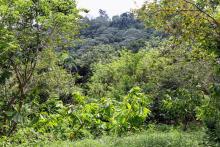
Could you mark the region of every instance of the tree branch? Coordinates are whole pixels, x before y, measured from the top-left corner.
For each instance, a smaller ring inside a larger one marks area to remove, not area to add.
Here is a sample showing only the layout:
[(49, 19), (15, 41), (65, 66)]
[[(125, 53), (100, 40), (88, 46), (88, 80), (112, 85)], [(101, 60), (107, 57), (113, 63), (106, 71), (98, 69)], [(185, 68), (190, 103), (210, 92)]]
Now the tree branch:
[(209, 18), (219, 27), (220, 25), (213, 16), (212, 16), (206, 12), (197, 5), (194, 3), (187, 0), (182, 0), (185, 1), (187, 3), (191, 4), (192, 5), (196, 8), (201, 12), (207, 16)]
[(11, 63), (11, 65), (14, 71), (19, 84), (19, 85), (23, 85), (23, 83), (22, 76), (17, 67), (14, 63), (13, 60), (9, 59)]

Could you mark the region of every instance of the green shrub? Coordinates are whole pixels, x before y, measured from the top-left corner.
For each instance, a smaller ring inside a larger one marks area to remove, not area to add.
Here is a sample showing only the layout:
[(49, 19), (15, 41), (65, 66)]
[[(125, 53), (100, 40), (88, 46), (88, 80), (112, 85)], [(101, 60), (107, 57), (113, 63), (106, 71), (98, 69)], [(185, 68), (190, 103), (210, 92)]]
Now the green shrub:
[(153, 120), (164, 123), (174, 123), (178, 124), (182, 123), (187, 127), (187, 123), (196, 119), (196, 108), (202, 104), (202, 101), (210, 85), (214, 82), (212, 78), (214, 71), (213, 64), (215, 56), (201, 49), (193, 48), (190, 52), (180, 46), (180, 49), (176, 50), (172, 50), (161, 47), (161, 50), (157, 49), (146, 51), (141, 51), (135, 54), (130, 52), (123, 52), (120, 58), (108, 64), (98, 64), (94, 69), (94, 73), (89, 84), (89, 89), (90, 97), (98, 98), (101, 97), (114, 97), (118, 99), (123, 95), (126, 95), (129, 90), (134, 86), (138, 86), (142, 89), (144, 93), (148, 94), (153, 98), (153, 103), (151, 106), (152, 113), (151, 120)]
[(220, 85), (216, 84), (211, 88), (212, 94), (210, 97), (206, 97), (206, 100), (203, 105), (199, 108), (198, 109), (198, 118), (202, 119), (207, 128), (207, 135), (206, 137), (208, 141), (208, 144), (210, 144), (214, 146), (219, 146), (220, 144)]
[(50, 99), (44, 103), (40, 105), (36, 105), (35, 111), (34, 111), (29, 123), (25, 124), (25, 127), (20, 126), (20, 128), (16, 134), (9, 138), (5, 137), (5, 141), (3, 137), (3, 144), (19, 144), (32, 143), (43, 140), (42, 137), (47, 136), (46, 140), (50, 138), (60, 140), (73, 140), (85, 138), (92, 138), (106, 134), (110, 134), (121, 135), (127, 132), (137, 131), (142, 129), (144, 126), (145, 119), (149, 116), (150, 112), (149, 107), (151, 100), (148, 96), (142, 93), (140, 87), (134, 87), (130, 92), (119, 101), (115, 99), (106, 98), (98, 99), (100, 100), (87, 101), (86, 97), (82, 96), (78, 93), (72, 94), (75, 99), (76, 105), (63, 105), (62, 101), (56, 100), (59, 98)]

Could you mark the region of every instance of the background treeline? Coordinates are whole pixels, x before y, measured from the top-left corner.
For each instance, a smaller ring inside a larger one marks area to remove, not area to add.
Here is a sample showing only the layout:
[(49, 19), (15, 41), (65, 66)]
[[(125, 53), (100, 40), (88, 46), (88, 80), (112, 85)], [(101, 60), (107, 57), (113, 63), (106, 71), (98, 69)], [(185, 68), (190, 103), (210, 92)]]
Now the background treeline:
[[(218, 0), (214, 1), (200, 0), (196, 1), (180, 0), (163, 0), (146, 4), (141, 9), (109, 18), (105, 11), (100, 10), (100, 16), (92, 19), (80, 16), (75, 2), (71, 0), (52, 0), (48, 1), (36, 0), (21, 1), (17, 0), (1, 0), (0, 11), (0, 145), (6, 146), (10, 145), (27, 144), (59, 140), (73, 140), (85, 138), (93, 138), (105, 135), (115, 135), (120, 136), (130, 133), (152, 128), (152, 124), (174, 126), (185, 131), (190, 130), (193, 124), (205, 129), (205, 135), (203, 140), (195, 141), (197, 146), (219, 146), (220, 138), (220, 95), (219, 58), (220, 16)], [(188, 141), (191, 146), (193, 141)]]
[(82, 77), (77, 80), (77, 83), (83, 83), (87, 82), (89, 78), (92, 73), (91, 68), (92, 65), (98, 62), (109, 62), (113, 59), (117, 58), (119, 56), (119, 52), (124, 49), (130, 50), (133, 52), (138, 52), (139, 49), (144, 47), (147, 43), (155, 47), (159, 41), (165, 37), (165, 34), (157, 32), (155, 29), (145, 27), (143, 22), (137, 19), (133, 13), (129, 12), (124, 13), (119, 16), (114, 16), (110, 19), (104, 10), (99, 10), (100, 16), (93, 18), (88, 18), (86, 17), (81, 20), (81, 24), (83, 28), (78, 36), (79, 41), (74, 41), (74, 46), (68, 48), (70, 53), (71, 57), (66, 60), (65, 66), (73, 73), (77, 73)]

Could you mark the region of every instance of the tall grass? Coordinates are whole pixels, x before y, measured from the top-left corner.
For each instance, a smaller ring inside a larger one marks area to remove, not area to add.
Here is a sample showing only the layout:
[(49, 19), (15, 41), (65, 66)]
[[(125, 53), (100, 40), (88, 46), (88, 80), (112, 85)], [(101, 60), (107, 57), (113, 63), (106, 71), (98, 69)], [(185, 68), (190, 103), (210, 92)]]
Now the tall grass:
[(94, 140), (92, 139), (87, 139), (79, 141), (74, 142), (64, 141), (65, 142), (59, 141), (45, 144), (43, 143), (34, 146), (51, 147), (202, 147), (202, 140), (204, 133), (201, 131), (197, 131), (185, 132), (178, 130), (173, 129), (168, 131), (151, 130), (150, 128), (150, 130), (137, 134), (135, 134), (123, 137), (108, 137), (110, 136), (103, 137), (99, 139)]

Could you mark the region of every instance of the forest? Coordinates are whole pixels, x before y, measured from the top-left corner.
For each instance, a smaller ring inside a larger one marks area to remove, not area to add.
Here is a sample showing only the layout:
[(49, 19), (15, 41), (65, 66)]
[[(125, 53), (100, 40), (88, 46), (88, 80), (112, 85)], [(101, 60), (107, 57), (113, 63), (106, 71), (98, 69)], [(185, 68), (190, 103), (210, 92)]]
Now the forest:
[(84, 147), (184, 147), (220, 147), (220, 0), (160, 0), (146, 1), (140, 8), (111, 17), (105, 10), (99, 9), (99, 16), (92, 18), (82, 15), (88, 13), (87, 9), (78, 8), (76, 0), (0, 0), (0, 147), (20, 146), (53, 147), (69, 146)]

